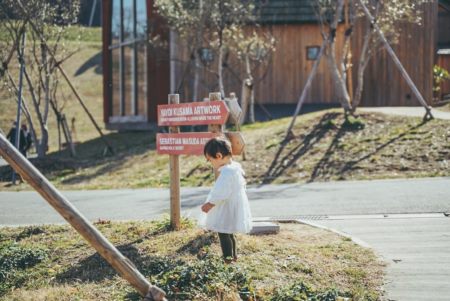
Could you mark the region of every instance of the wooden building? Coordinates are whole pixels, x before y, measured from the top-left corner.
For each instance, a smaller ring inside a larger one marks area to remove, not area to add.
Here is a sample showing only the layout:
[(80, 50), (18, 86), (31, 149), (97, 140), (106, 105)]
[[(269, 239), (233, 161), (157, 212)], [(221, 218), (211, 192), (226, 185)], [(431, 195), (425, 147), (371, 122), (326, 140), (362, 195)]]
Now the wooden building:
[[(192, 83), (193, 77), (181, 62), (189, 61), (189, 56), (182, 42), (173, 37), (169, 40), (169, 34), (163, 20), (154, 13), (153, 0), (103, 0), (103, 30), (104, 110), (104, 121), (109, 129), (139, 129), (152, 127), (156, 119), (156, 104), (166, 102), (171, 84), (173, 92), (180, 86), (181, 101), (192, 101)], [(260, 17), (260, 30), (269, 32), (277, 40), (276, 49), (263, 79), (255, 84), (255, 100), (262, 104), (296, 104), (314, 62), (311, 54), (322, 44), (322, 39), (314, 10), (311, 5), (312, 0), (265, 0)], [(394, 45), (394, 50), (427, 102), (431, 104), (433, 95), (433, 78), (432, 69), (437, 60), (438, 42), (447, 37), (449, 30), (443, 30), (444, 26), (450, 27), (450, 22), (441, 12), (448, 6), (446, 1), (433, 1), (423, 6), (424, 12), (422, 26), (414, 24), (400, 24), (402, 32), (398, 44)], [(420, 104), (387, 54), (383, 49), (373, 58), (366, 70), (362, 106), (412, 106)], [(326, 60), (322, 60), (317, 74), (306, 100), (309, 104), (336, 104), (335, 93)], [(356, 67), (366, 20), (360, 19), (355, 29), (352, 41), (353, 62)], [(218, 90), (215, 77), (206, 71), (202, 74), (199, 98), (206, 97), (212, 90)], [(168, 48), (152, 49), (144, 42), (149, 28), (153, 30), (151, 34), (160, 34), (168, 43)], [(225, 82), (226, 92), (236, 92), (239, 98), (242, 83), (232, 72), (225, 70)], [(353, 68), (353, 77), (355, 82), (357, 68)], [(345, 28), (341, 25), (338, 30), (342, 32)], [(169, 59), (169, 48), (172, 54)]]
[(169, 53), (163, 48), (151, 48), (147, 42), (150, 35), (160, 35), (164, 40), (168, 40), (168, 31), (160, 17), (156, 15), (153, 5), (153, 0), (102, 0), (103, 63), (104, 121), (108, 129), (125, 130), (136, 130), (151, 129), (155, 127), (157, 104), (167, 103), (167, 97), (170, 85), (169, 62)]

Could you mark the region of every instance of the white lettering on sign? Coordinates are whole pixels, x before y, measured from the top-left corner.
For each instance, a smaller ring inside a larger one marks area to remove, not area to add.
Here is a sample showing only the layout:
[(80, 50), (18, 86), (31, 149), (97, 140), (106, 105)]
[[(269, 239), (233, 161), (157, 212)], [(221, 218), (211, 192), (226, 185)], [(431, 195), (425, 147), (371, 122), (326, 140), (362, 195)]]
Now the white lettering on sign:
[(175, 138), (169, 137), (171, 138), (162, 138), (160, 139), (160, 143), (161, 145), (166, 144), (172, 145), (175, 144), (181, 144), (182, 140), (181, 138)]
[(220, 105), (207, 105), (203, 106), (197, 106), (193, 108), (191, 107), (166, 108), (161, 109), (160, 112), (162, 117), (180, 116), (195, 115), (201, 115), (220, 114), (221, 110)]
[(208, 105), (206, 106), (199, 106), (195, 107), (194, 112), (195, 115), (201, 115), (216, 114), (221, 114), (220, 105)]

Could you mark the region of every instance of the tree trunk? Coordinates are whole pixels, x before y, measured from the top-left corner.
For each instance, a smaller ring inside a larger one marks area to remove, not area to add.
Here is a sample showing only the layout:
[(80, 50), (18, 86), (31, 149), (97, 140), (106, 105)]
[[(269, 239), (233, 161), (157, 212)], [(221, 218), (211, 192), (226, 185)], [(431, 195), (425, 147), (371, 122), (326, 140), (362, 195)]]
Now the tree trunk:
[[(22, 110), (24, 113), (28, 123), (30, 129), (30, 133), (32, 138), (36, 152), (37, 152), (37, 136), (34, 125), (33, 120), (26, 101), (24, 97), (23, 96), (22, 103)], [(6, 70), (8, 77), (9, 80), (13, 87), (16, 94), (18, 94), (18, 88), (14, 80), (8, 70)], [(15, 100), (18, 104), (18, 100), (16, 97)], [(24, 69), (24, 73), (26, 77), (25, 71)]]
[(47, 147), (45, 146), (44, 148), (43, 143), (48, 143), (48, 130), (46, 126), (44, 124), (44, 120), (41, 111), (40, 112), (39, 102), (36, 96), (35, 90), (33, 84), (29, 75), (26, 68), (25, 67), (24, 72), (25, 78), (27, 82), (32, 101), (35, 111), (39, 124), (41, 131), (41, 139), (37, 139), (37, 135), (35, 138), (35, 146), (38, 157), (43, 157), (45, 156)]
[[(198, 30), (196, 35), (196, 39), (194, 47), (194, 51), (195, 67), (194, 74), (193, 95), (193, 101), (199, 101), (198, 97), (198, 93), (200, 77), (200, 71), (202, 66), (201, 63), (199, 55), (199, 49), (202, 43), (203, 28), (202, 27), (203, 22), (204, 21), (202, 21)], [(203, 0), (199, 0), (199, 13), (200, 17), (203, 20)]]
[(327, 57), (331, 73), (338, 98), (345, 112), (346, 113), (351, 112), (351, 107), (350, 98), (347, 90), (346, 83), (339, 69), (340, 69), (336, 60), (336, 53), (335, 44), (338, 21), (341, 15), (342, 10), (343, 6), (343, 0), (338, 0), (336, 4), (336, 11), (333, 22), (330, 26), (330, 31), (328, 39), (328, 48)]
[(48, 149), (48, 138), (49, 140), (48, 131), (48, 123), (47, 125), (50, 103), (50, 73), (49, 69), (50, 69), (49, 63), (47, 57), (47, 50), (46, 46), (42, 42), (41, 46), (42, 64), (44, 72), (44, 88), (43, 86), (44, 92), (44, 109), (42, 115), (42, 124), (41, 126), (42, 130), (42, 134), (40, 144), (40, 148), (38, 151), (38, 157), (40, 158), (45, 156)]
[(250, 123), (254, 123), (255, 121), (255, 115), (254, 111), (255, 109), (254, 92), (254, 88), (253, 90), (254, 84), (253, 77), (251, 73), (251, 69), (249, 57), (247, 54), (245, 57), (246, 70), (247, 76), (247, 82), (246, 86), (248, 87), (249, 91), (249, 100), (247, 103), (249, 107), (249, 118), (248, 118)]
[(223, 47), (221, 42), (219, 48), (218, 65), (218, 69), (219, 91), (221, 94), (223, 99), (225, 96), (225, 94), (223, 80)]
[(369, 50), (369, 46), (372, 34), (372, 30), (370, 25), (368, 23), (366, 33), (364, 37), (363, 47), (362, 48), (360, 58), (358, 63), (357, 78), (357, 86), (356, 86), (353, 100), (352, 104), (352, 108), (353, 112), (355, 112), (361, 101), (364, 82), (364, 72), (367, 66), (370, 59), (368, 55)]

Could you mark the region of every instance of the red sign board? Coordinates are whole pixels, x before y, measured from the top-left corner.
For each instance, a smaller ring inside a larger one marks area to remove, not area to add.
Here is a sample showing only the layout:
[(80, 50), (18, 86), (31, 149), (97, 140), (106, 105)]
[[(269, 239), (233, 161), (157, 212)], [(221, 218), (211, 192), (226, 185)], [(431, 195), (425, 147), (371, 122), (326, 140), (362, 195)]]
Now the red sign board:
[(221, 136), (221, 133), (199, 132), (193, 132), (189, 133), (184, 133), (162, 134), (157, 134), (156, 140), (157, 150), (158, 154), (185, 155), (203, 155), (204, 146), (208, 140), (212, 139), (210, 138)]
[(216, 124), (224, 124), (227, 120), (229, 114), (229, 110), (223, 101), (210, 101), (208, 102), (197, 102), (178, 104), (158, 105), (158, 125), (161, 126), (197, 125)]

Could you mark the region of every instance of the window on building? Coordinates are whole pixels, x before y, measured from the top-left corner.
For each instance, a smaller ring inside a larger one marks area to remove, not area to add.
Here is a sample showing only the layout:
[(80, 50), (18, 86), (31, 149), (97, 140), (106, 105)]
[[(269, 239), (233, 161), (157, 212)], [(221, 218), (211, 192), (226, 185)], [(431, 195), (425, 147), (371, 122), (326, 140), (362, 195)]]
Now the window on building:
[(307, 55), (307, 60), (317, 60), (319, 54), (320, 48), (319, 46), (308, 46), (307, 49), (306, 53)]
[(112, 97), (112, 115), (117, 117), (122, 116), (146, 116), (147, 80), (146, 60), (147, 54), (146, 40), (147, 32), (147, 14), (146, 1), (140, 0), (113, 0), (111, 22), (111, 43), (109, 47), (111, 54), (112, 89), (111, 93)]

